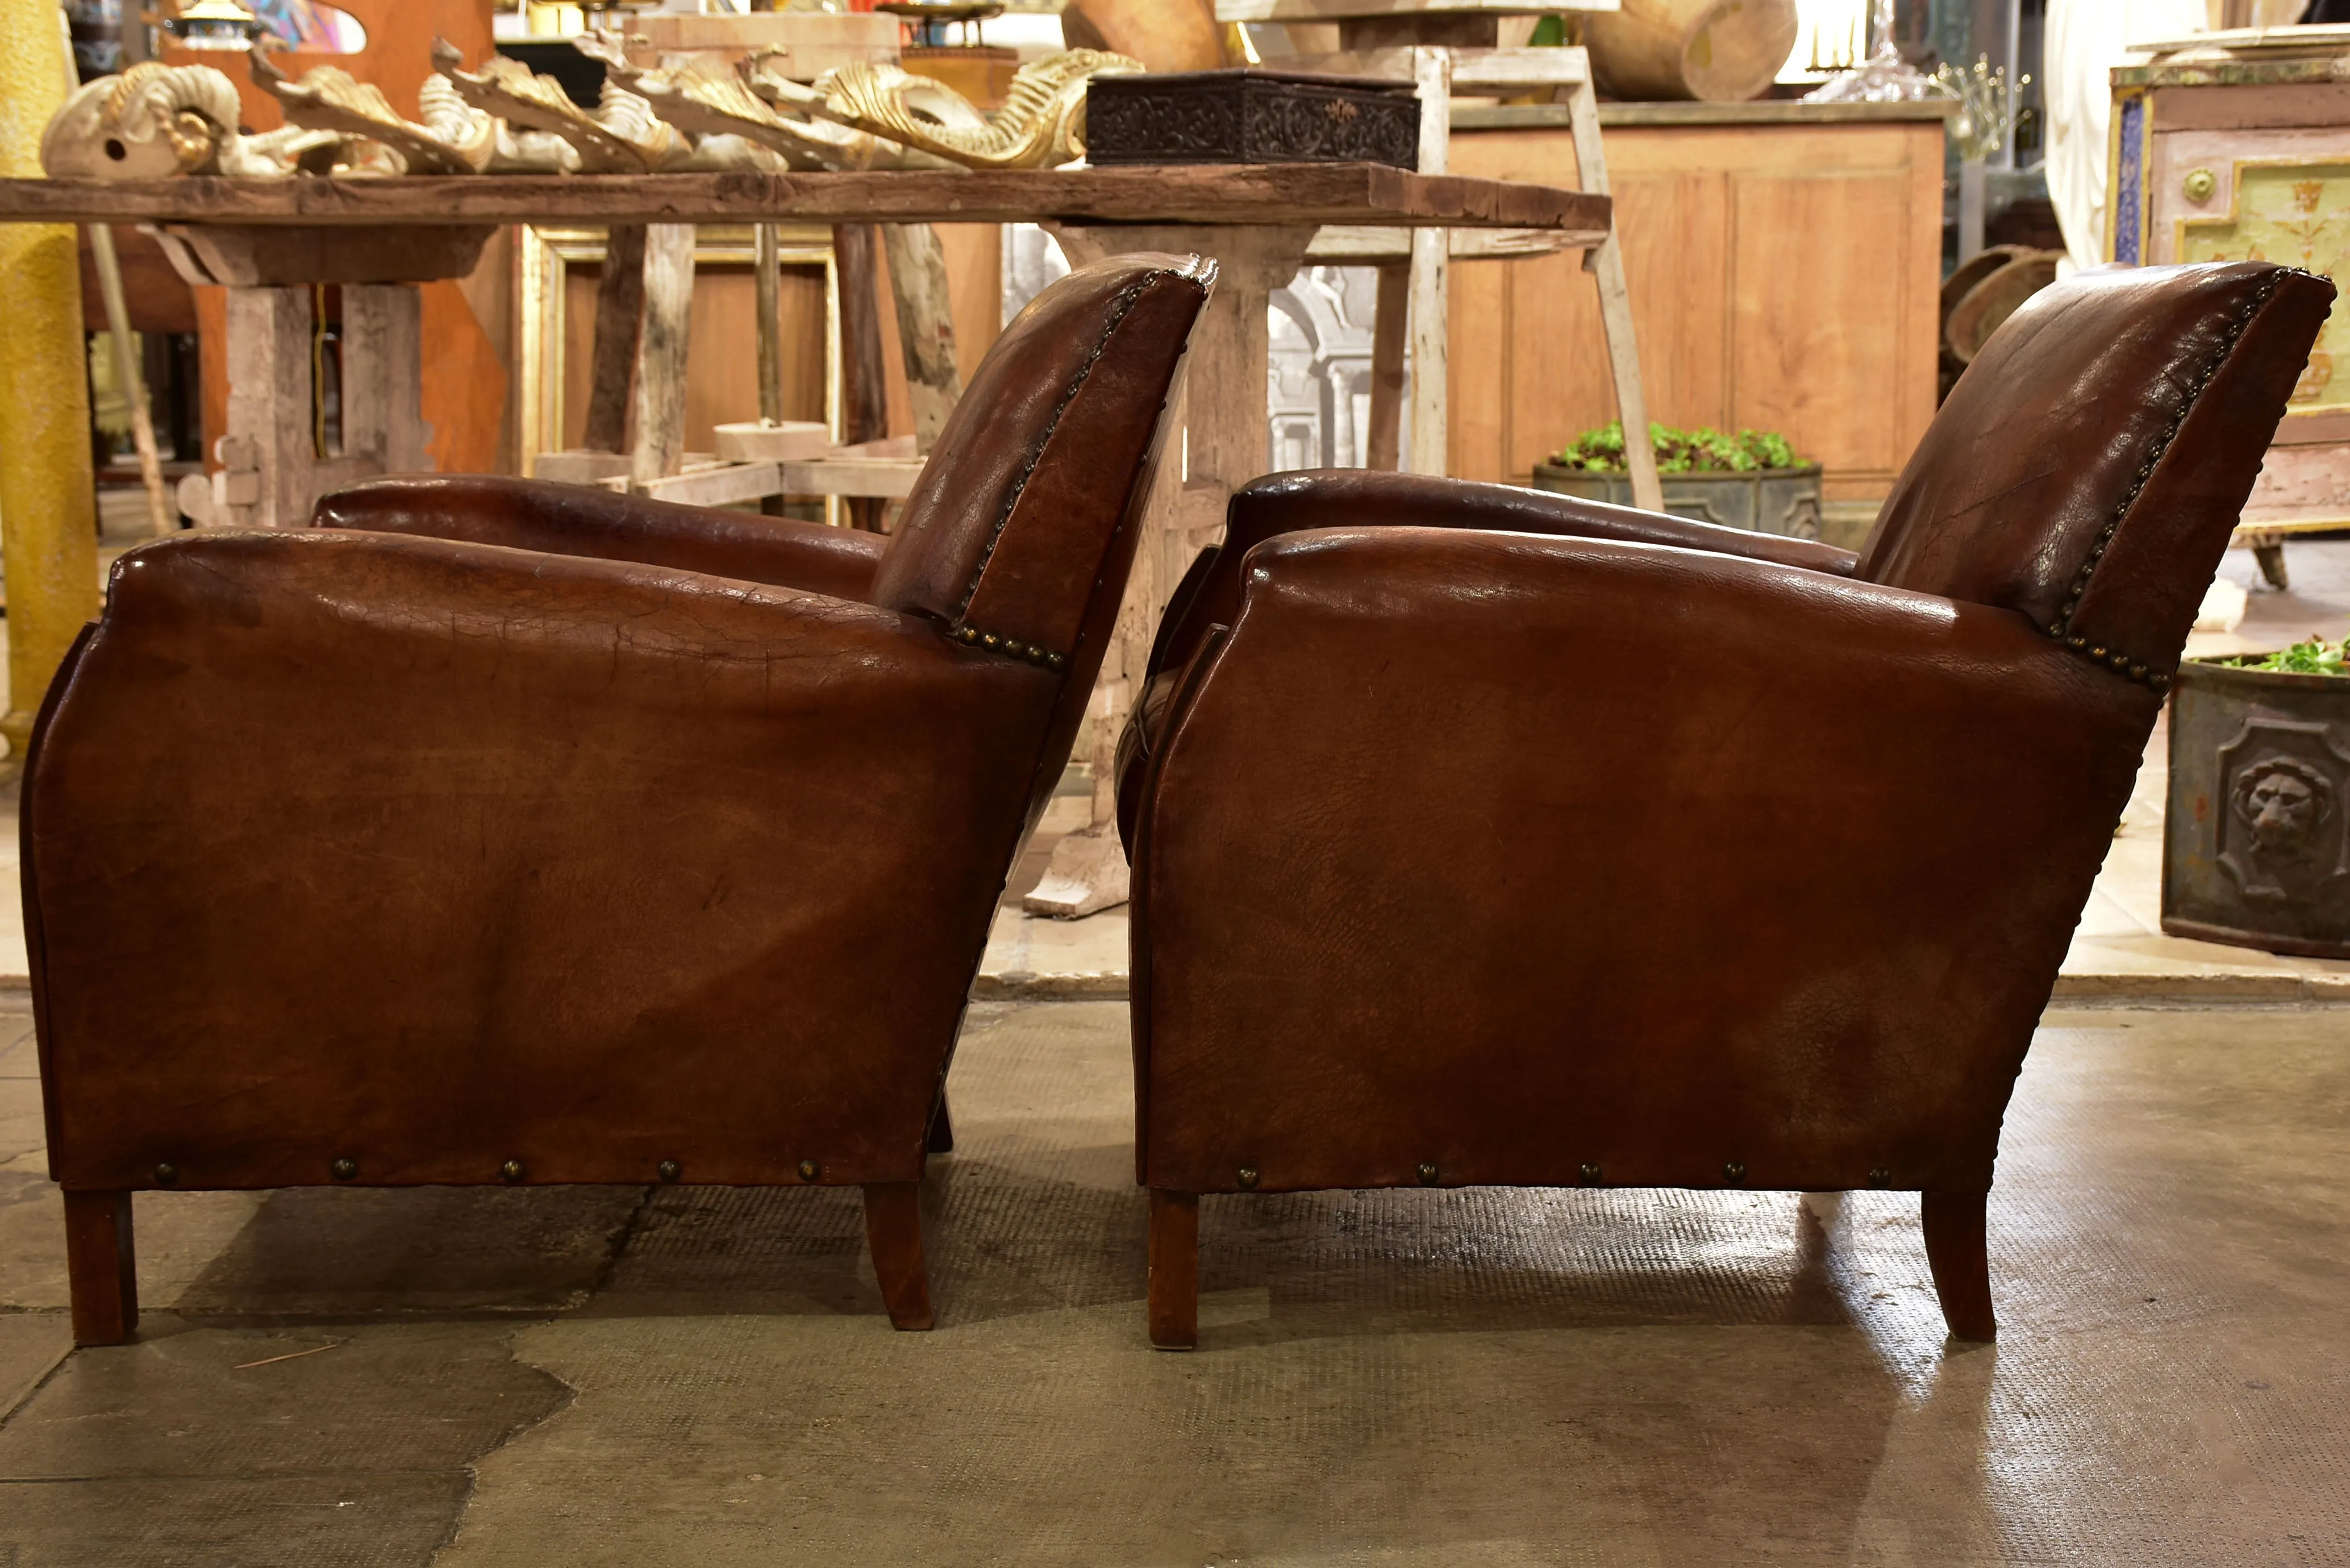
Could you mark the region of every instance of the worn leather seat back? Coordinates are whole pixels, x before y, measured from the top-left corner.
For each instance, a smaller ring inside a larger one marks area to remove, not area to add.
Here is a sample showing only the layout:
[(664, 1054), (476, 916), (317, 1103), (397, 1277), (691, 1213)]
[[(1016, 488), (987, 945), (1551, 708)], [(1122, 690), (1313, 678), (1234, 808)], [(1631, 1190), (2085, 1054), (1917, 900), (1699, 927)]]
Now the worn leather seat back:
[(1872, 582), (2014, 609), (2076, 650), (2158, 688), (2167, 684), (2303, 360), (2274, 345), (2310, 339), (2327, 313), (2333, 291), (2324, 279), (2266, 264), (2239, 263), (2157, 269), (2099, 268), (2041, 292), (2000, 328), (1960, 380), (1898, 483), (1863, 550), (1856, 576)]
[[(959, 640), (1051, 666), (1065, 677), (1044, 754), (1064, 755), (1090, 694), (1131, 562), (1167, 422), (1158, 413), (1172, 394), (1174, 370), (1215, 278), (1213, 261), (1140, 253), (1088, 265), (1045, 290), (1005, 329), (951, 416), (904, 509), (899, 531), (872, 586), (875, 605), (937, 618)], [(1053, 781), (1040, 777), (1034, 806), (1040, 808)]]

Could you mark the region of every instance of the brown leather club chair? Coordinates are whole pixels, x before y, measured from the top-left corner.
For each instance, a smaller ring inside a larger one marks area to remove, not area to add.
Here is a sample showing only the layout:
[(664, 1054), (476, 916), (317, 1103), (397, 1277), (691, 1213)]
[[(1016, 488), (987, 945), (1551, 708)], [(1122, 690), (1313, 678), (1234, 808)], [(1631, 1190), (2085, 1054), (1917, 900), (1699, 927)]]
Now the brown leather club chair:
[(893, 1324), (931, 1325), (917, 1198), (927, 1149), (944, 1138), (942, 1086), (962, 1009), (1013, 857), (1063, 769), (1120, 601), (1180, 358), (1214, 275), (1198, 257), (1133, 256), (1084, 269), (1048, 289), (1002, 335), (948, 423), (891, 538), (492, 477), (382, 481), (325, 499), (316, 530), (208, 535), (134, 550), (46, 700), (25, 781), (23, 877), (52, 1172), (65, 1189), (75, 1332), (81, 1344), (120, 1342), (137, 1319), (129, 1196), (134, 1189), (496, 1183), (862, 1184), (872, 1255)]
[(1194, 566), (1170, 614), (1120, 780), (1132, 852), (1139, 1179), (1150, 1190), (1150, 1334), (1163, 1347), (1196, 1340), (1197, 1194), (1396, 1186), (1515, 1185), (1919, 1190), (1927, 1252), (1952, 1334), (1992, 1337), (1984, 1223), (2003, 1107), (2123, 807), (2198, 606), (2334, 293), (2324, 280), (2262, 263), (2091, 273), (2041, 293), (1996, 335), (1941, 409), (1859, 554), (1494, 485), (1349, 472), (1274, 476), (1235, 495), (1222, 552)]

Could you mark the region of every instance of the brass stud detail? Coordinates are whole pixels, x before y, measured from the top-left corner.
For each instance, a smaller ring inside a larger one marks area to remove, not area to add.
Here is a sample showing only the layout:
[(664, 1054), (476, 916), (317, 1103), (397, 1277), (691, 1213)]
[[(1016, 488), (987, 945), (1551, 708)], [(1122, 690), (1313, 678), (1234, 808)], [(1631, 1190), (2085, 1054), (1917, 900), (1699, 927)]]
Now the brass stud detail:
[(1417, 1168), (1417, 1174), (1421, 1186), (1436, 1186), (1439, 1179), (1439, 1167), (1433, 1162), (1420, 1162)]
[(1732, 1160), (1725, 1163), (1722, 1170), (1726, 1184), (1735, 1186), (1744, 1183), (1748, 1167), (1742, 1161)]
[(1878, 1167), (1871, 1168), (1866, 1179), (1871, 1189), (1884, 1189), (1890, 1186), (1892, 1179), (1891, 1173), (1887, 1168)]
[(527, 1168), (520, 1158), (509, 1158), (499, 1167), (499, 1174), (504, 1180), (509, 1183), (517, 1183), (525, 1179)]
[(990, 633), (983, 633), (980, 639), (982, 645), (992, 649), (997, 648), (1002, 640), (997, 634)]
[(175, 1165), (169, 1162), (161, 1162), (156, 1165), (153, 1171), (154, 1179), (160, 1185), (167, 1187), (177, 1185), (179, 1173)]
[(821, 1167), (818, 1161), (811, 1158), (804, 1158), (797, 1163), (797, 1173), (804, 1181), (815, 1182), (821, 1177)]
[(1580, 1178), (1582, 1185), (1588, 1187), (1597, 1187), (1603, 1184), (1602, 1168), (1598, 1164), (1586, 1162), (1580, 1167)]
[(1254, 1190), (1259, 1185), (1260, 1174), (1257, 1168), (1251, 1167), (1243, 1167), (1239, 1168), (1236, 1174), (1237, 1185), (1244, 1190)]
[(675, 1183), (681, 1179), (681, 1168), (677, 1160), (671, 1159), (663, 1159), (657, 1167), (656, 1174), (660, 1181), (666, 1183)]
[(330, 1173), (335, 1180), (347, 1182), (355, 1179), (359, 1172), (358, 1161), (348, 1157), (342, 1157), (333, 1159), (330, 1165)]

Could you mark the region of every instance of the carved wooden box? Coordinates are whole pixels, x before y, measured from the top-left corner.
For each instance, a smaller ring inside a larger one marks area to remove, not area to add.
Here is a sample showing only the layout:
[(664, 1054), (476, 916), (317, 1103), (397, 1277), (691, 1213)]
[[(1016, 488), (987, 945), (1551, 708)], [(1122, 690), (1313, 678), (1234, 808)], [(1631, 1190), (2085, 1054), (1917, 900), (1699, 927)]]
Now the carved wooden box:
[(1088, 84), (1086, 149), (1092, 164), (1266, 163), (1301, 161), (1370, 161), (1410, 169), (1418, 166), (1419, 109), (1412, 84), (1384, 79), (1237, 68), (1192, 73), (1097, 76)]

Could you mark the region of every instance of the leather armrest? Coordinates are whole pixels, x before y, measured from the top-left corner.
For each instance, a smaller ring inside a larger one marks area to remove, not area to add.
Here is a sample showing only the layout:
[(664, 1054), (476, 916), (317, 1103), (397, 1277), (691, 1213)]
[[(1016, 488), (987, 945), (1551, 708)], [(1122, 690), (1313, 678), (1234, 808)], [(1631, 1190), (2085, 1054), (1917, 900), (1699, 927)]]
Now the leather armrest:
[[(323, 1133), (367, 1139), (372, 1181), (489, 1180), (496, 1160), (464, 1165), (525, 1110), (544, 1128), (600, 1096), (642, 1095), (644, 1163), (696, 1157), (675, 1119), (680, 1096), (711, 1096), (730, 1130), (791, 1114), (817, 1130), (771, 1155), (775, 1172), (816, 1157), (830, 1180), (899, 1179), (919, 1168), (927, 1098), (908, 1116), (882, 1113), (908, 1081), (935, 1082), (1021, 824), (1059, 679), (1040, 667), (954, 645), (921, 618), (827, 597), (645, 566), (380, 534), (303, 530), (188, 538), (139, 548), (119, 562), (106, 614), (61, 677), (27, 762), (24, 825), (28, 923), (61, 1180), (91, 1189), (148, 1185), (158, 1149), (203, 1138), (222, 1163), (190, 1180), (265, 1186), (320, 1179)], [(520, 1154), (536, 1180), (611, 1180), (608, 1147), (548, 1135)], [(751, 1179), (708, 1157), (700, 1179)], [(415, 1117), (447, 1133), (419, 1141)]]
[[(2038, 633), (2016, 614), (1779, 566), (1655, 546), (1486, 532), (1399, 528), (1292, 534), (1253, 549), (1239, 615), (1183, 681), (1142, 789), (1135, 860), (1137, 1040), (1154, 1097), (1179, 1085), (1183, 1108), (1150, 1112), (1144, 1179), (1176, 1190), (1225, 1190), (1229, 1147), (1279, 1152), (1361, 1117), (1365, 1139), (1408, 1161), (1484, 1147), (1492, 1158), (1457, 1180), (1573, 1180), (1574, 1162), (1520, 1106), (1580, 1106), (1621, 1149), (1675, 1147), (1670, 1127), (1722, 1128), (1706, 1170), (1626, 1170), (1624, 1179), (1719, 1182), (1722, 1158), (1863, 1182), (1882, 1163), (1905, 1185), (1987, 1186), (2000, 1110), (2131, 786), (2159, 700)], [(1463, 1122), (1387, 1127), (1381, 1105), (1461, 1106)], [(1895, 1127), (1878, 1153), (1827, 1147), (1828, 1125)], [(1313, 1041), (1345, 1042), (1343, 1069), (1312, 1054)], [(1842, 1113), (1888, 1097), (1900, 1103), (1877, 1120)], [(1183, 1141), (1212, 1123), (1222, 1145)], [(1935, 1143), (1935, 1115), (1963, 1134)]]
[(1153, 674), (1188, 661), (1210, 624), (1229, 624), (1239, 605), (1241, 567), (1249, 550), (1269, 537), (1306, 529), (1404, 526), (1481, 529), (1622, 541), (1697, 550), (1849, 576), (1856, 561), (1853, 553), (1810, 541), (1731, 528), (1517, 486), (1377, 471), (1324, 470), (1281, 473), (1256, 480), (1232, 494), (1223, 542), (1173, 599), (1150, 667)]
[(586, 557), (621, 560), (803, 589), (845, 599), (866, 599), (887, 544), (879, 535), (725, 509), (695, 507), (624, 495), (597, 487), (490, 475), (397, 476), (369, 481), (320, 498), (313, 518), (317, 527), (414, 535)]

